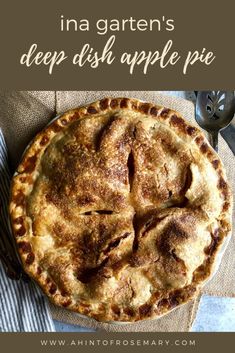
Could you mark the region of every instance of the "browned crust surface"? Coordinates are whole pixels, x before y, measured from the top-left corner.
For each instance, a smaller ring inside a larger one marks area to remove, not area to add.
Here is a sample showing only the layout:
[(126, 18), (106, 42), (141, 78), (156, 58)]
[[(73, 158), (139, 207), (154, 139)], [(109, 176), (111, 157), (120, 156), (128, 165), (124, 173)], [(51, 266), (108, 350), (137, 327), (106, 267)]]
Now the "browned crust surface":
[[(202, 284), (211, 274), (217, 252), (231, 229), (231, 193), (221, 161), (198, 128), (189, 124), (175, 111), (149, 103), (127, 98), (105, 98), (91, 104), (66, 112), (37, 135), (25, 153), (12, 182), (10, 209), (12, 226), (25, 271), (37, 282), (52, 301), (56, 304), (103, 321), (134, 321), (158, 317), (193, 298)], [(96, 140), (89, 140), (82, 125), (89, 124), (88, 131), (94, 128), (97, 120)], [(60, 139), (70, 133), (70, 143), (60, 146)], [(72, 143), (71, 138), (75, 133), (82, 142), (77, 153), (78, 142)], [(49, 157), (54, 156), (53, 164)], [(72, 199), (75, 205), (71, 207)], [(97, 178), (92, 177), (96, 172)]]

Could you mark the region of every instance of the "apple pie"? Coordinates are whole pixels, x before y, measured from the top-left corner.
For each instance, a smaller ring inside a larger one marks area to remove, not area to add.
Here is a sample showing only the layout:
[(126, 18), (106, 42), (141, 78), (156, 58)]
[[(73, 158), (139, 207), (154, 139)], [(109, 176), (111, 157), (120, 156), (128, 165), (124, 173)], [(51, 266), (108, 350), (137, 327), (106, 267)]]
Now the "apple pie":
[(149, 103), (127, 98), (105, 98), (94, 103), (66, 112), (38, 134), (26, 151), (13, 179), (10, 204), (11, 222), (24, 269), (41, 287), (53, 303), (101, 321), (117, 321), (130, 322), (159, 317), (193, 298), (205, 281), (213, 274), (215, 260), (221, 246), (231, 229), (231, 193), (222, 163), (199, 129), (189, 124), (175, 111)]

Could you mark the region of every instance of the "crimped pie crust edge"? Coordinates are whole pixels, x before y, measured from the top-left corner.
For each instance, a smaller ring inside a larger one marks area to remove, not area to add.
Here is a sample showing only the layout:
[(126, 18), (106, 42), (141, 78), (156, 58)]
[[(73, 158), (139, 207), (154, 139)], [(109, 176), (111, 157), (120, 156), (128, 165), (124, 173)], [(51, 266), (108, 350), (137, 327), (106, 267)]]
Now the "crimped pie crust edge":
[(71, 123), (79, 119), (92, 116), (128, 109), (156, 119), (174, 129), (181, 138), (188, 143), (196, 144), (202, 155), (206, 157), (216, 171), (218, 178), (217, 189), (223, 199), (223, 209), (219, 217), (220, 225), (218, 232), (219, 236), (203, 264), (194, 273), (193, 280), (191, 284), (185, 287), (172, 291), (167, 298), (163, 299), (156, 314), (146, 305), (139, 308), (139, 312), (127, 314), (125, 321), (128, 322), (159, 317), (178, 306), (187, 302), (194, 297), (204, 282), (212, 274), (216, 255), (220, 248), (224, 239), (231, 232), (231, 219), (232, 195), (226, 179), (224, 168), (220, 159), (208, 143), (202, 132), (196, 127), (187, 123), (181, 115), (173, 110), (135, 99), (123, 98), (105, 98), (93, 103), (69, 111), (63, 114), (36, 136), (26, 151), (14, 177), (12, 183), (10, 203), (10, 211), (12, 227), (16, 240), (24, 269), (40, 286), (54, 304), (61, 306), (102, 321), (118, 321), (116, 315), (106, 317), (101, 313), (97, 312), (95, 313), (91, 312), (85, 307), (74, 307), (70, 298), (62, 295), (59, 291), (56, 285), (50, 278), (48, 280), (40, 271), (37, 265), (35, 257), (27, 235), (27, 231), (24, 220), (25, 202), (25, 198), (31, 187), (32, 179), (37, 170), (37, 165), (46, 148), (55, 135), (63, 130)]

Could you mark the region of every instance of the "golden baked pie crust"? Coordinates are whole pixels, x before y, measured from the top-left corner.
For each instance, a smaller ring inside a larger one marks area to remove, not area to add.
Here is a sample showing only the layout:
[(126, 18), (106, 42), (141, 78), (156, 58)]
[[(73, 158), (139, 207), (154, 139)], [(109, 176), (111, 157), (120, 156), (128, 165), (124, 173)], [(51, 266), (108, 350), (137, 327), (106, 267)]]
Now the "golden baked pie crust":
[(134, 321), (158, 317), (193, 298), (207, 278), (211, 275), (217, 252), (231, 229), (231, 201), (232, 197), (221, 161), (198, 128), (189, 124), (175, 111), (159, 106), (129, 98), (105, 98), (94, 103), (66, 112), (37, 135), (25, 153), (12, 182), (10, 209), (12, 226), (25, 271), (36, 280), (53, 303), (102, 321)]

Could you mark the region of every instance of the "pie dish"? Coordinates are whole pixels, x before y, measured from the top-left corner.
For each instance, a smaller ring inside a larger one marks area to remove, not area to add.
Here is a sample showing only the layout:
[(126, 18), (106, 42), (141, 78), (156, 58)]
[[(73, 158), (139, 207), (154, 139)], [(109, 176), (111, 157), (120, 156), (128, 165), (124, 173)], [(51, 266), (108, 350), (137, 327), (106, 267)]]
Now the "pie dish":
[(12, 182), (10, 209), (12, 226), (24, 269), (41, 287), (53, 303), (101, 321), (131, 322), (159, 317), (193, 298), (213, 272), (216, 258), (221, 247), (231, 230), (231, 194), (222, 163), (199, 129), (189, 124), (176, 112), (167, 108), (129, 98), (105, 98), (94, 103), (67, 112), (54, 121), (37, 135), (25, 153)]

